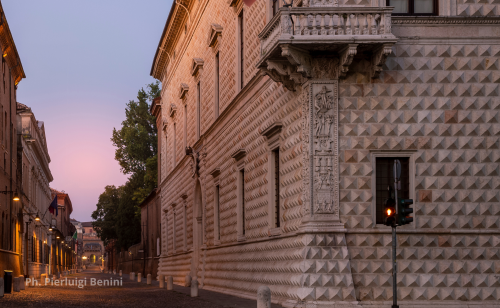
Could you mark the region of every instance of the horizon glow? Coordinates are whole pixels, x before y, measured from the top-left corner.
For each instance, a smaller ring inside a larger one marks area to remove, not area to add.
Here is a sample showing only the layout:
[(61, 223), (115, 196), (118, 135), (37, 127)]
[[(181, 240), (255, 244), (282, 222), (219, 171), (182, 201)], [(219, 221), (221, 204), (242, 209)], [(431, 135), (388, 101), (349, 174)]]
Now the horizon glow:
[(51, 161), (49, 166), (54, 178), (51, 187), (68, 193), (73, 205), (71, 217), (79, 221), (91, 221), (91, 214), (106, 185), (123, 185), (128, 177), (121, 172), (119, 164), (114, 159), (114, 148), (110, 140), (113, 128), (119, 129), (125, 117), (125, 106), (131, 100), (135, 100), (139, 89), (154, 81), (149, 75), (155, 52), (173, 0), (124, 1), (118, 0), (87, 0), (83, 1), (49, 0), (42, 1), (28, 0), (3, 0), (2, 5), (27, 77), (18, 84), (17, 101), (31, 107), (37, 120), (44, 121), (49, 154)]

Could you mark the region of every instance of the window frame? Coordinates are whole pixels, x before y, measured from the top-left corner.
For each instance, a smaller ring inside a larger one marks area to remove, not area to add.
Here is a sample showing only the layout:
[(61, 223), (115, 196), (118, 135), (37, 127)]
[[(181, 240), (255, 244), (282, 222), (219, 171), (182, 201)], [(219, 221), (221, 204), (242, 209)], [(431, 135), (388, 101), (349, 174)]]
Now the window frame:
[(244, 158), (238, 163), (237, 170), (237, 242), (246, 241), (246, 232), (245, 209), (245, 167)]
[[(438, 16), (439, 14), (439, 0), (433, 0), (433, 13), (414, 13), (414, 6), (415, 0), (408, 0), (408, 13), (392, 13), (392, 16)], [(386, 6), (391, 6), (390, 4), (390, 0), (386, 0)]]
[(237, 82), (238, 92), (244, 88), (244, 48), (244, 21), (245, 23), (244, 16), (244, 11), (243, 9), (238, 13), (237, 22), (237, 53), (238, 57), (237, 72)]
[[(372, 215), (372, 228), (377, 228), (386, 229), (391, 227), (376, 223), (376, 159), (380, 157), (387, 158), (409, 158), (409, 198), (414, 200), (413, 208), (415, 208), (417, 201), (415, 197), (415, 170), (416, 172), (415, 163), (415, 151), (410, 152), (376, 152), (372, 153), (371, 157), (372, 167), (372, 179), (371, 183), (372, 199), (371, 211)], [(414, 229), (416, 228), (416, 223), (412, 223), (404, 227)], [(416, 222), (416, 210), (414, 210), (413, 217)]]
[(220, 184), (218, 180), (217, 181), (214, 186), (214, 244), (216, 245), (220, 245), (221, 234), (220, 231)]
[(198, 81), (197, 85), (196, 100), (196, 140), (198, 140), (201, 136), (201, 81)]
[(218, 50), (215, 55), (215, 84), (215, 92), (214, 90), (215, 99), (214, 97), (215, 102), (214, 106), (215, 120), (219, 117), (220, 99), (220, 53)]

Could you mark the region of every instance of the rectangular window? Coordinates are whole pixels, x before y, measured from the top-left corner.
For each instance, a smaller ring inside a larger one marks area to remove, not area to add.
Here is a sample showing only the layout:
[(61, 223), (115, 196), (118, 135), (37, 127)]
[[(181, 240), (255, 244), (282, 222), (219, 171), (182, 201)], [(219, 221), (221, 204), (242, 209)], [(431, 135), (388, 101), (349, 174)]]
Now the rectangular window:
[(424, 16), (427, 15), (438, 15), (438, 0), (387, 0), (387, 6), (394, 6), (393, 15), (420, 15)]
[(214, 197), (215, 207), (214, 209), (216, 217), (216, 222), (215, 220), (216, 226), (215, 225), (216, 230), (216, 240), (220, 240), (220, 205), (219, 201), (220, 187), (218, 184), (216, 187), (215, 185), (215, 192)]
[(238, 17), (239, 29), (239, 55), (240, 59), (239, 63), (240, 69), (239, 75), (240, 83), (239, 85), (241, 90), (244, 86), (244, 20), (243, 9)]
[(201, 83), (199, 82), (198, 81), (197, 88), (196, 116), (196, 137), (197, 141), (200, 137), (201, 135)]
[(184, 146), (184, 150), (187, 146), (187, 116), (188, 108), (187, 110), (187, 105), (188, 104), (184, 105), (184, 134), (183, 138)]
[(401, 163), (402, 170), (401, 175), (401, 188), (398, 192), (398, 198), (403, 198), (407, 199), (410, 198), (410, 157), (376, 157), (376, 185), (375, 183), (376, 191), (375, 193), (376, 197), (376, 224), (384, 224), (384, 217), (383, 213), (385, 200), (389, 198), (394, 198), (394, 160), (398, 159)]
[(167, 130), (165, 130), (165, 159), (164, 157), (165, 161), (165, 175), (167, 174), (168, 166), (168, 143)]
[(240, 172), (240, 176), (241, 194), (241, 214), (242, 234), (244, 237), (246, 228), (245, 223), (245, 179), (244, 181), (245, 175), (245, 171), (243, 168)]
[(172, 236), (173, 252), (175, 253), (176, 249), (176, 213), (174, 208), (173, 210), (173, 220), (172, 225), (173, 229)]
[(176, 124), (175, 122), (173, 128), (174, 130), (173, 134), (174, 132), (173, 145), (173, 165), (175, 168), (176, 164), (176, 150), (177, 152), (176, 146), (176, 142), (177, 138), (176, 133)]
[(278, 12), (279, 10), (279, 0), (272, 0), (272, 11), (274, 17)]
[(219, 90), (220, 81), (219, 80), (220, 76), (219, 67), (219, 53), (218, 51), (215, 57), (215, 118), (216, 120), (219, 115), (219, 101), (220, 97)]
[(274, 161), (274, 178), (275, 194), (274, 215), (274, 227), (279, 229), (280, 225), (280, 172), (279, 174), (280, 166), (280, 161), (279, 148), (273, 151)]

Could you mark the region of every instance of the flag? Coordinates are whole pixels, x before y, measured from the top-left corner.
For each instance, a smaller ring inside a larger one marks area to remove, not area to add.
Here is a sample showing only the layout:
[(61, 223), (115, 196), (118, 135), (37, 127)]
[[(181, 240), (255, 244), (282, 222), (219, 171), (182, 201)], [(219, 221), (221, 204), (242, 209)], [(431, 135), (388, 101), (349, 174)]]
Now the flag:
[(75, 231), (73, 237), (76, 241), (77, 238), (77, 231)]
[(243, 1), (247, 6), (251, 6), (256, 0), (243, 0)]
[(54, 212), (57, 217), (58, 215), (58, 210), (57, 199), (57, 195), (56, 195), (53, 200), (49, 207), (49, 212), (50, 210), (51, 214), (54, 214)]

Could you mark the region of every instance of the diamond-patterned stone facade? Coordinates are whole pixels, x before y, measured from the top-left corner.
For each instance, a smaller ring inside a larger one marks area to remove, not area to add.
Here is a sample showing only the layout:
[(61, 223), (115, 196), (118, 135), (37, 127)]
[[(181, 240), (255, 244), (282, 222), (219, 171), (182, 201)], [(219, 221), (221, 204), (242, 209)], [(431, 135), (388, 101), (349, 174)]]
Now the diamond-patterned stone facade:
[(373, 153), (411, 152), (415, 164), (414, 184), (414, 223), (401, 229), (398, 241), (398, 299), (405, 301), (485, 301), (496, 304), (500, 299), (498, 274), (500, 270), (500, 238), (498, 232), (500, 225), (500, 102), (499, 95), (500, 73), (500, 45), (452, 44), (397, 44), (387, 60), (379, 81), (370, 83), (367, 77), (368, 64), (360, 57), (351, 73), (340, 85), (340, 125), (339, 129), (341, 149), (341, 219), (352, 232), (347, 238), (351, 259), (354, 284), (360, 301), (386, 301), (392, 299), (391, 237), (388, 230), (379, 234), (356, 234), (356, 229), (362, 230), (385, 229), (374, 225), (373, 176)]
[[(162, 116), (167, 122), (161, 136), (160, 186), (162, 207), (162, 252), (158, 273), (173, 276), (176, 283), (183, 284), (186, 275), (197, 276), (202, 288), (248, 297), (255, 296), (259, 285), (269, 285), (273, 299), (288, 307), (385, 307), (392, 299), (391, 235), (388, 228), (374, 224), (374, 153), (405, 153), (411, 156), (415, 210), (413, 224), (398, 229), (398, 297), (406, 306), (425, 307), (462, 307), (500, 307), (500, 132), (500, 47), (497, 36), (463, 39), (456, 34), (448, 40), (426, 39), (436, 27), (428, 27), (423, 32), (421, 23), (406, 31), (419, 33), (400, 37), (383, 65), (379, 62), (378, 77), (374, 79), (373, 52), (360, 47), (343, 79), (337, 80), (327, 73), (338, 68), (339, 58), (314, 59), (311, 63), (311, 82), (338, 84), (338, 137), (338, 177), (338, 216), (345, 227), (332, 232), (313, 230), (316, 222), (310, 219), (311, 228), (304, 230), (306, 199), (304, 169), (309, 148), (305, 141), (308, 133), (304, 106), (308, 99), (301, 86), (290, 92), (284, 85), (259, 75), (256, 65), (261, 55), (258, 35), (265, 27), (266, 1), (257, 1), (249, 8), (240, 1), (192, 1), (184, 0), (198, 26), (184, 33), (183, 22), (177, 44), (173, 42), (177, 56), (163, 79)], [(279, 233), (270, 224), (269, 157), (270, 149), (261, 132), (278, 121), (282, 126), (280, 134), (280, 204), (281, 216)], [(243, 148), (247, 154), (239, 162), (245, 168), (245, 239), (238, 243), (238, 167), (230, 155)], [(243, 92), (237, 84), (237, 16), (242, 8), (245, 14)], [(466, 16), (490, 15), (487, 26), (496, 31), (489, 8), (498, 3), (458, 1), (458, 15), (470, 8)], [(183, 123), (185, 115), (187, 119), (186, 143), (199, 157), (199, 173), (192, 177), (192, 160), (185, 156)], [(215, 112), (215, 54), (220, 55), (219, 118)], [(198, 81), (201, 85), (201, 139), (196, 139), (196, 91)], [(213, 45), (207, 45), (214, 23), (224, 29)], [(393, 34), (409, 28), (400, 17), (392, 26)], [(203, 59), (204, 64), (195, 75), (190, 75), (194, 58)], [(177, 93), (182, 82), (191, 89), (181, 100)], [(472, 17), (455, 17), (450, 22), (479, 21)], [(220, 187), (218, 216), (214, 186)], [(168, 111), (173, 104), (178, 110), (170, 118)], [(368, 5), (366, 1), (351, 1), (353, 5)], [(210, 173), (218, 169), (216, 182)]]

